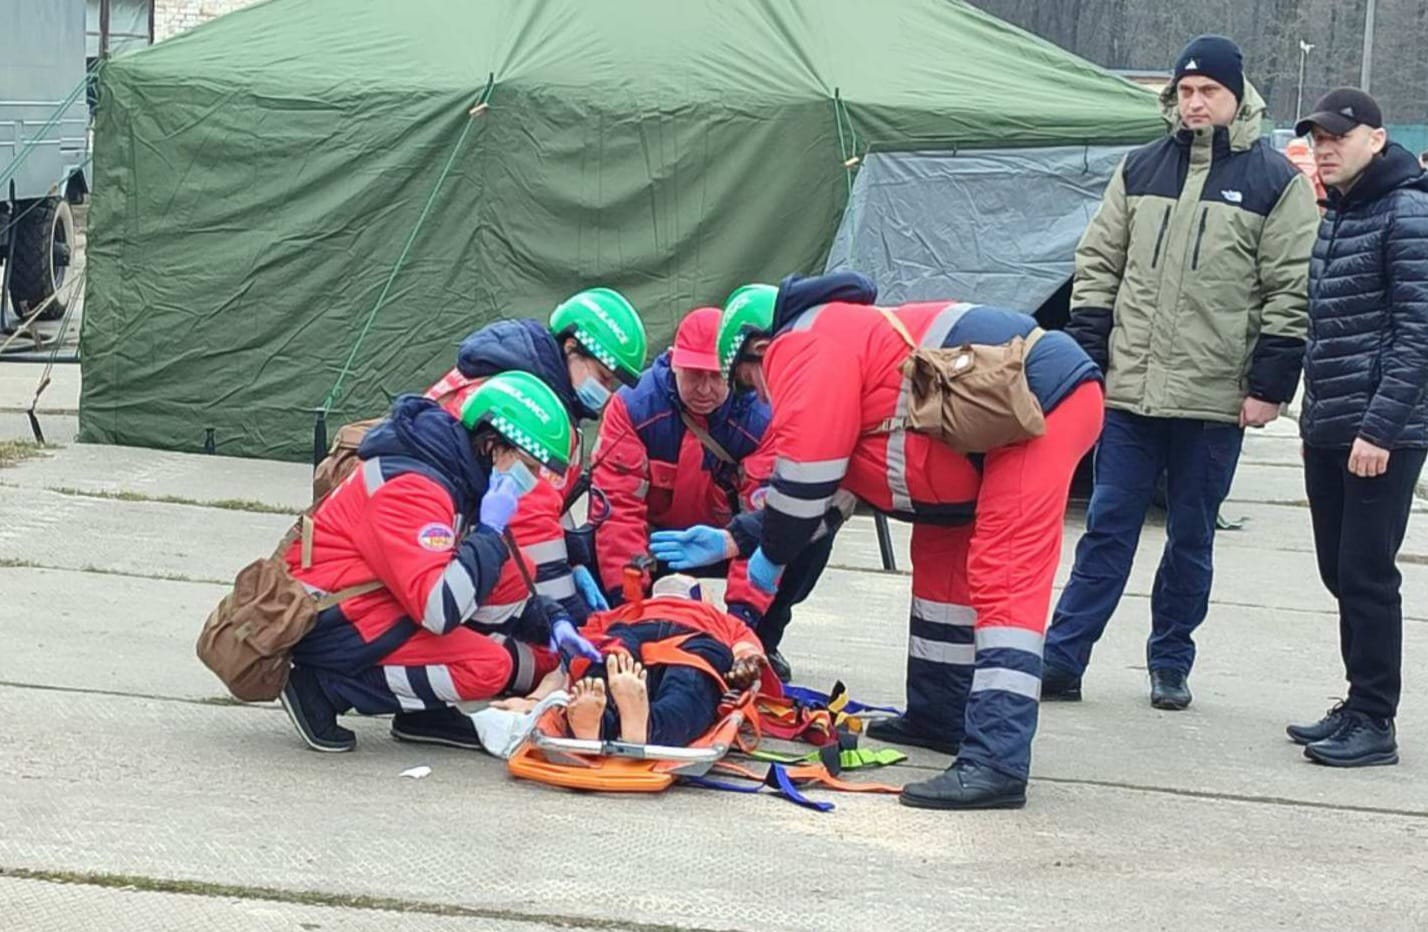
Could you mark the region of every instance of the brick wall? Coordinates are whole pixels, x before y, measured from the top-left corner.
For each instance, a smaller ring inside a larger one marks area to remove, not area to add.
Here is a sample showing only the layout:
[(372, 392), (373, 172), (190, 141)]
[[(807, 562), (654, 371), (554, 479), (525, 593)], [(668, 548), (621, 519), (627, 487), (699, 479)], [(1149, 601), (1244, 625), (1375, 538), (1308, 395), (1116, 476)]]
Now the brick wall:
[(159, 41), (188, 30), (218, 16), (251, 4), (256, 0), (154, 0), (154, 40)]

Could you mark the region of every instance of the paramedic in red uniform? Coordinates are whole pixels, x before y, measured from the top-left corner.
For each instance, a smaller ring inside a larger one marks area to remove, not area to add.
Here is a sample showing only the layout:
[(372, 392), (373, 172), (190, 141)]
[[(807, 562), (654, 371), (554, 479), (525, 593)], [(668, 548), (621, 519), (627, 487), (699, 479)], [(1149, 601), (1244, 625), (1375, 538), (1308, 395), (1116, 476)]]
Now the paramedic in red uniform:
[(488, 379), (466, 399), (459, 421), (431, 400), (408, 395), (398, 399), (387, 419), (367, 433), (358, 450), (360, 464), (315, 511), (310, 552), (296, 541), (285, 556), (291, 575), (315, 595), (376, 582), (378, 589), (350, 597), (319, 613), (314, 627), (295, 645), (291, 677), (279, 699), (300, 735), (313, 750), (342, 753), (355, 747), (355, 735), (336, 723), (343, 712), (423, 719), (422, 731), (433, 741), (444, 729), (458, 746), (474, 746), (476, 728), (453, 704), (526, 691), (558, 665), (557, 651), (600, 659), (555, 601), (532, 599), (523, 615), (501, 625), (481, 626), (474, 619), (508, 559), (504, 532), (521, 496), (537, 486), (539, 471), (564, 472), (573, 433), (563, 404), (550, 388), (526, 372), (506, 372)]
[[(714, 351), (722, 311), (714, 306), (692, 310), (679, 325), (672, 350), (660, 356), (634, 386), (620, 390), (606, 407), (593, 460), (592, 484), (608, 501), (607, 515), (596, 531), (597, 564), (610, 605), (619, 605), (624, 567), (636, 556), (647, 554), (650, 531), (727, 524), (735, 515), (757, 509), (765, 491), (772, 463), (770, 455), (755, 455), (769, 423), (770, 409), (752, 390), (731, 390)], [(810, 593), (829, 556), (831, 535), (802, 552), (783, 575), (773, 596), (749, 585), (744, 558), (721, 561), (714, 569), (727, 575), (725, 607), (757, 632), (773, 671), (786, 682), (791, 672), (777, 648), (794, 606)]]
[[(870, 279), (852, 272), (808, 279), (789, 278), (777, 289), (759, 285), (738, 290), (726, 307), (719, 338), (721, 361), (771, 400), (774, 416), (766, 439), (776, 458), (757, 548), (749, 559), (750, 580), (769, 589), (819, 526), (840, 488), (890, 516), (912, 522), (912, 597), (906, 714), (868, 732), (879, 739), (934, 748), (958, 755), (951, 768), (934, 779), (904, 787), (900, 800), (910, 806), (957, 809), (1023, 806), (1038, 708), (1044, 630), (1061, 546), (1065, 503), (1074, 469), (1098, 437), (1102, 415), (1100, 371), (1069, 336), (1048, 332), (1034, 345), (1027, 359), (1027, 381), (1046, 415), (1045, 435), (979, 455), (961, 455), (945, 444), (895, 426), (906, 411), (908, 387), (901, 372), (908, 343), (872, 304), (877, 293)], [(999, 344), (1033, 332), (1035, 319), (1010, 310), (939, 301), (904, 305), (891, 311), (922, 347)]]

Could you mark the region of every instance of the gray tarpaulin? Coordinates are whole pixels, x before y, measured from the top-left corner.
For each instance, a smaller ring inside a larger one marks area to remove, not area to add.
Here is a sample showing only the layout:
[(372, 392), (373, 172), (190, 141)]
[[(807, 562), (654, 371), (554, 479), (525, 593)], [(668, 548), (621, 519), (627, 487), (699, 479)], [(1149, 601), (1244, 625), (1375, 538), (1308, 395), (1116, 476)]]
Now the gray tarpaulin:
[(869, 153), (860, 168), (827, 261), (827, 271), (852, 268), (870, 274), (879, 285), (881, 303), (954, 298), (1033, 311), (1072, 275), (1074, 249), (1126, 147), (1057, 147), (1032, 149)]

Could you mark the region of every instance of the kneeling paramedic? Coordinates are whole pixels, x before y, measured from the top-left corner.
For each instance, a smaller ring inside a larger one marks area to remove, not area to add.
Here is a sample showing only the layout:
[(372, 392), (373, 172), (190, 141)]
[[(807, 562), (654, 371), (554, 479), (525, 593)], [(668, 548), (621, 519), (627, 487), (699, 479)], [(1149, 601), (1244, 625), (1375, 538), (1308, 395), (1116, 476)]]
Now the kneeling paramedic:
[(502, 373), (489, 379), (466, 399), (458, 421), (431, 400), (410, 396), (399, 398), (387, 419), (368, 433), (359, 446), (357, 469), (325, 498), (313, 514), (310, 549), (295, 541), (284, 558), (293, 577), (316, 596), (370, 583), (375, 586), (318, 613), (315, 626), (295, 645), (291, 676), (279, 699), (305, 742), (316, 751), (341, 752), (355, 747), (354, 733), (337, 725), (336, 716), (350, 710), (369, 715), (396, 713), (392, 728), (398, 737), (413, 719), (425, 735), (448, 733), (447, 743), (475, 747), (475, 729), (453, 703), (525, 691), (558, 665), (557, 650), (596, 656), (557, 604), (544, 600), (504, 627), (468, 628), (509, 556), (504, 532), (522, 494), (535, 486), (537, 471), (565, 471), (572, 432), (563, 404), (549, 388), (528, 373)]
[(654, 597), (616, 611), (595, 613), (580, 631), (606, 657), (604, 664), (588, 664), (578, 658), (570, 665), (575, 681), (566, 716), (573, 737), (681, 747), (692, 744), (716, 723), (725, 688), (745, 689), (758, 682), (766, 659), (754, 632), (736, 617), (702, 601), (698, 582), (689, 576), (672, 575), (655, 582)]
[[(732, 391), (714, 352), (721, 309), (707, 306), (690, 312), (679, 325), (672, 350), (660, 356), (634, 386), (620, 390), (605, 410), (591, 472), (592, 485), (605, 498), (606, 515), (595, 531), (601, 580), (610, 604), (619, 605), (624, 567), (647, 550), (651, 530), (683, 530), (699, 525), (725, 525), (737, 514), (755, 510), (761, 502), (772, 463), (768, 456), (755, 456), (770, 420), (769, 407), (750, 390)], [(749, 585), (744, 558), (722, 561), (710, 569), (728, 577), (724, 600), (728, 610), (757, 631), (772, 669), (786, 682), (791, 672), (777, 648), (794, 606), (809, 594), (828, 559), (832, 536), (804, 550), (784, 574), (773, 596)]]
[[(465, 337), (458, 350), (456, 366), (426, 392), (426, 397), (436, 399), (456, 417), (467, 395), (494, 373), (511, 370), (529, 372), (556, 392), (574, 425), (599, 419), (616, 388), (637, 382), (647, 354), (647, 336), (638, 312), (621, 294), (609, 288), (592, 288), (580, 292), (555, 307), (547, 325), (528, 319), (497, 321)], [(590, 608), (602, 607), (605, 601), (593, 576), (585, 569), (572, 567), (561, 518), (566, 509), (566, 495), (559, 482), (541, 482), (522, 499), (510, 527), (537, 594), (557, 600), (578, 624), (584, 620)], [(476, 615), (479, 622), (494, 624), (520, 615), (529, 596), (525, 579), (513, 559)], [(579, 464), (572, 459), (569, 479), (579, 472)]]
[[(1040, 333), (1033, 318), (1013, 311), (946, 301), (908, 304), (889, 311), (869, 306), (877, 294), (871, 280), (852, 272), (739, 289), (726, 306), (718, 341), (721, 361), (772, 401), (773, 419), (767, 438), (776, 458), (757, 548), (748, 562), (751, 581), (769, 589), (816, 529), (840, 489), (895, 518), (912, 522), (912, 601), (905, 715), (868, 728), (870, 738), (933, 748), (958, 755), (944, 775), (903, 788), (902, 803), (927, 808), (994, 808), (1023, 806), (1038, 709), (1042, 645), (1070, 479), (1100, 430), (1102, 399), (1099, 370), (1073, 340), (1059, 333)], [(1044, 433), (981, 453), (963, 454), (928, 434), (907, 431), (912, 382), (903, 372), (913, 347), (1010, 346), (1025, 339), (1025, 383), (1044, 414)]]

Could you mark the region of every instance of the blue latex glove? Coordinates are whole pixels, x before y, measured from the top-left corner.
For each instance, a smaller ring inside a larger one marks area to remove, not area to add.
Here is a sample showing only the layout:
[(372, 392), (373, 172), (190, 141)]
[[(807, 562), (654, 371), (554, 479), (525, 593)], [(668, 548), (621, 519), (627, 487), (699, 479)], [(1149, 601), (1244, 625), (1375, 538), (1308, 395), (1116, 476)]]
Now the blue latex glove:
[(515, 480), (506, 474), (495, 474), (489, 483), (487, 491), (481, 500), (479, 510), (479, 522), (499, 532), (504, 531), (517, 509), (521, 492)]
[(783, 571), (783, 567), (772, 563), (759, 547), (750, 558), (747, 565), (748, 580), (758, 589), (767, 594), (772, 594), (776, 592), (779, 580)]
[(581, 636), (568, 616), (560, 616), (552, 622), (552, 634), (549, 644), (549, 649), (558, 653), (566, 663), (578, 656), (582, 656), (594, 663), (603, 661), (600, 652), (587, 640)]
[(683, 531), (655, 531), (650, 538), (651, 554), (674, 570), (683, 570), (711, 565), (730, 558), (730, 537), (724, 530), (708, 526), (698, 525)]
[(575, 566), (572, 571), (573, 580), (578, 592), (592, 611), (607, 611), (610, 607), (606, 597), (588, 569), (584, 566)]

